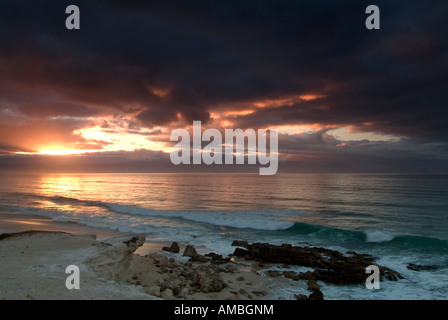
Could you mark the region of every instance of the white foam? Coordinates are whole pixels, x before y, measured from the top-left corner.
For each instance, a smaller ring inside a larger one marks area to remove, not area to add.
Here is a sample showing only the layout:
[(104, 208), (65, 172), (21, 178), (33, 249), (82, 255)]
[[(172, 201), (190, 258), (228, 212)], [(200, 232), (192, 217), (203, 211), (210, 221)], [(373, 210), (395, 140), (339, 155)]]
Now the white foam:
[(367, 230), (366, 232), (365, 230), (366, 237), (366, 241), (369, 242), (379, 243), (384, 242), (388, 242), (394, 239), (395, 237), (396, 236), (392, 234), (387, 232), (376, 230)]
[(243, 229), (246, 228), (258, 230), (266, 230), (270, 231), (277, 230), (285, 230), (291, 228), (295, 222), (275, 220), (272, 215), (272, 213), (267, 213), (251, 211), (215, 211), (211, 212), (205, 211), (177, 211), (155, 210), (132, 206), (119, 205), (111, 203), (105, 205), (115, 212), (125, 214), (139, 216), (164, 217), (167, 218), (181, 218), (187, 220), (219, 226), (223, 226)]

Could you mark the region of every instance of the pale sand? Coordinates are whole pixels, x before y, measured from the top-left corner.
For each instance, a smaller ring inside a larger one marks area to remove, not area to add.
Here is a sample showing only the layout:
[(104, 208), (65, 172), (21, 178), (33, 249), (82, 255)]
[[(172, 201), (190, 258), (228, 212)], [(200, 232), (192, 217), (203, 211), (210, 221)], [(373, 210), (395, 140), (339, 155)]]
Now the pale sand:
[[(152, 297), (141, 292), (136, 287), (118, 282), (113, 282), (103, 279), (90, 269), (85, 261), (96, 254), (98, 250), (98, 242), (93, 235), (76, 235), (52, 232), (39, 232), (6, 238), (0, 241), (0, 299), (114, 299), (151, 299)], [(70, 265), (77, 265), (80, 270), (80, 290), (68, 290), (65, 285), (66, 278), (70, 275), (65, 273), (66, 267)]]
[[(10, 233), (21, 232), (30, 230), (41, 231), (59, 231), (74, 234), (95, 234), (98, 240), (109, 238), (115, 236), (124, 235), (127, 233), (124, 233), (112, 230), (86, 226), (70, 222), (60, 222), (54, 221), (50, 218), (41, 216), (21, 214), (14, 212), (8, 212), (4, 209), (1, 209), (0, 214), (0, 233)], [(141, 247), (136, 250), (136, 253), (143, 254), (160, 251), (165, 246), (169, 246), (171, 243), (163, 242), (145, 242)]]
[[(0, 233), (10, 233), (31, 230), (48, 231), (52, 232), (36, 232), (15, 236), (0, 240), (0, 299), (159, 299), (152, 290), (154, 286), (175, 278), (175, 273), (191, 269), (194, 274), (195, 267), (205, 263), (190, 262), (180, 254), (164, 253), (160, 250), (167, 243), (157, 243), (145, 242), (142, 235), (137, 242), (129, 244), (129, 240), (137, 236), (112, 231), (82, 226), (78, 224), (54, 222), (50, 219), (41, 217), (1, 213), (0, 218)], [(264, 299), (269, 298), (265, 285), (273, 280), (259, 274), (257, 264), (240, 259), (221, 265), (221, 270), (229, 271), (219, 272), (226, 286), (219, 292), (204, 293), (197, 290), (186, 290), (174, 299)], [(81, 275), (80, 290), (68, 290), (65, 285), (66, 278), (70, 275), (65, 273), (65, 268), (69, 265), (79, 266)], [(159, 257), (164, 257), (162, 264)], [(167, 258), (173, 258), (170, 263)], [(210, 266), (209, 262), (204, 264)], [(56, 231), (69, 232), (62, 233)]]

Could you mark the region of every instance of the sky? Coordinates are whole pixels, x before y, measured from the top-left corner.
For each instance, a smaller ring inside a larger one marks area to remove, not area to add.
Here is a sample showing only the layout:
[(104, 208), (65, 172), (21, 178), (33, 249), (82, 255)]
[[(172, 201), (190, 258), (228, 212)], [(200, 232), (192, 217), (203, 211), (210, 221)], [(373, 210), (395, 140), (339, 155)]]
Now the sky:
[[(279, 172), (371, 172), (448, 173), (448, 2), (435, 0), (347, 1), (252, 0), (242, 1), (86, 1), (0, 0), (0, 171), (21, 170), (111, 172), (219, 172), (223, 171), (254, 172), (259, 168), (249, 165), (173, 166), (168, 156), (175, 142), (170, 142), (170, 132), (177, 128), (191, 129), (193, 121), (202, 121), (202, 128), (279, 129)], [(380, 9), (380, 30), (369, 30), (365, 27), (366, 7), (375, 3)], [(77, 5), (80, 10), (80, 30), (68, 30), (65, 26), (67, 5)]]

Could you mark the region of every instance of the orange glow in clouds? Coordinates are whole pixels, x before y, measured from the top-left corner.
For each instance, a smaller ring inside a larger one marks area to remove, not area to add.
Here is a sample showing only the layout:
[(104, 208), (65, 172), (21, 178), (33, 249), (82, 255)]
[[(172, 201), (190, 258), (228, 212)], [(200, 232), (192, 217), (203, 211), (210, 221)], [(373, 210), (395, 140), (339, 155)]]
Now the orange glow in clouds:
[(97, 152), (118, 151), (134, 151), (138, 149), (144, 149), (156, 151), (170, 152), (171, 148), (168, 143), (157, 141), (151, 141), (149, 136), (145, 134), (148, 130), (141, 130), (136, 133), (132, 133), (120, 128), (106, 129), (99, 126), (84, 128), (74, 131), (73, 134), (81, 137), (84, 142), (58, 143), (49, 143), (36, 146), (37, 152), (18, 152), (22, 154), (60, 155), (72, 155)]

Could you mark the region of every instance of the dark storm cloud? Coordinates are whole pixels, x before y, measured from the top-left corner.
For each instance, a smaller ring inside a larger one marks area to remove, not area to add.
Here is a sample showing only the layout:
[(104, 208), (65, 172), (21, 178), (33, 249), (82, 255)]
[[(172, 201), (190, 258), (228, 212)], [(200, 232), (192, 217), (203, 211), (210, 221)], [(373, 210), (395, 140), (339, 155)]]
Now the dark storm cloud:
[[(257, 101), (310, 94), (322, 95), (319, 99), (298, 102), (292, 105), (261, 108), (251, 114), (234, 118), (236, 125), (242, 128), (316, 123), (325, 126), (354, 126), (359, 130), (379, 132), (408, 137), (417, 141), (402, 145), (420, 150), (419, 141), (424, 141), (424, 147), (439, 153), (438, 142), (448, 139), (448, 73), (448, 23), (448, 3), (444, 1), (377, 1), (381, 11), (381, 30), (368, 31), (364, 26), (366, 6), (377, 2), (358, 1), (94, 1), (0, 1), (0, 114), (9, 114), (15, 109), (21, 118), (82, 117), (131, 114), (135, 116), (134, 129), (164, 125), (180, 120), (187, 124), (195, 120), (210, 121), (210, 112), (243, 109)], [(293, 154), (297, 150), (309, 148), (308, 152), (340, 153), (324, 130), (311, 137), (291, 137), (293, 144), (283, 146)], [(0, 122), (0, 143), (4, 152), (13, 152), (20, 145), (24, 150), (27, 146), (17, 137), (8, 142), (8, 129), (20, 133), (16, 126)], [(71, 4), (79, 5), (81, 12), (81, 30), (70, 31), (65, 28), (65, 8)], [(353, 142), (344, 158), (360, 150), (379, 152), (368, 145)], [(75, 127), (68, 127), (60, 137), (65, 141)]]
[[(320, 92), (326, 95), (325, 104), (331, 107), (324, 113), (317, 107), (270, 110), (269, 115), (275, 119), (301, 122), (314, 121), (326, 123), (374, 122), (379, 118), (388, 120), (387, 126), (378, 126), (379, 131), (444, 138), (448, 135), (444, 119), (448, 118), (446, 104), (447, 32), (445, 21), (448, 11), (446, 1), (396, 1), (381, 4), (382, 30), (368, 32), (364, 26), (366, 1), (222, 1), (106, 1), (100, 2), (74, 1), (81, 8), (82, 26), (80, 31), (67, 31), (64, 26), (66, 1), (3, 1), (0, 37), (2, 48), (1, 58), (2, 70), (1, 86), (9, 90), (10, 100), (20, 102), (17, 95), (27, 92), (39, 102), (46, 99), (41, 94), (56, 95), (60, 102), (52, 101), (46, 109), (51, 114), (53, 104), (55, 114), (86, 112), (88, 108), (115, 108), (122, 111), (141, 110), (137, 118), (149, 126), (167, 124), (178, 119), (179, 113), (186, 122), (193, 120), (208, 121), (210, 108), (214, 105), (261, 99), (273, 99), (288, 95)], [(169, 90), (169, 95), (164, 99), (151, 92), (150, 87), (158, 87)], [(26, 113), (32, 112), (29, 103), (18, 106)], [(261, 111), (259, 118), (267, 116)]]

